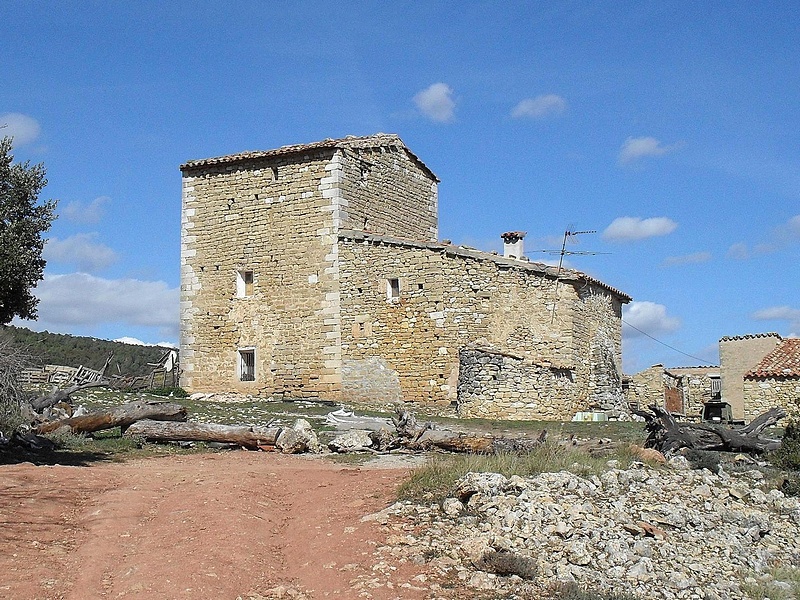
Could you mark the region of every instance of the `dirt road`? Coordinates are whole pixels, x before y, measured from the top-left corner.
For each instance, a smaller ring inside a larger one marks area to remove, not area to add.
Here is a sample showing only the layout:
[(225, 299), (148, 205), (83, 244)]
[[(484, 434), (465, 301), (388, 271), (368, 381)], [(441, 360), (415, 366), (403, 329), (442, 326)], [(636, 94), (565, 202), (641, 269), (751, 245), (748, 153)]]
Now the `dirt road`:
[(162, 457), (86, 467), (16, 465), (0, 467), (0, 597), (17, 599), (170, 598), (258, 599), (263, 598), (425, 598), (425, 592), (414, 584), (422, 569), (408, 564), (374, 570), (373, 552), (387, 532), (375, 521), (362, 522), (361, 517), (380, 510), (393, 501), (395, 488), (407, 473), (407, 468), (376, 468), (345, 466), (316, 458), (242, 452)]

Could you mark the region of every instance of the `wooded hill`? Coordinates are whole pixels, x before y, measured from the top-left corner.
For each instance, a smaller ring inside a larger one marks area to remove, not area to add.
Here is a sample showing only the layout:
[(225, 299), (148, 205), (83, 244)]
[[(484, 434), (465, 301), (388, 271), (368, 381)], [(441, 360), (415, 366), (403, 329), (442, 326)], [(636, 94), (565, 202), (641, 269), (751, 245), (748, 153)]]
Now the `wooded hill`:
[(148, 375), (153, 368), (147, 364), (157, 362), (168, 349), (163, 347), (134, 345), (88, 337), (82, 337), (46, 332), (35, 332), (28, 329), (9, 325), (0, 327), (0, 335), (8, 335), (22, 351), (32, 359), (32, 367), (53, 364), (74, 367), (84, 366), (95, 369), (101, 369), (109, 355), (114, 354), (108, 371), (108, 375)]

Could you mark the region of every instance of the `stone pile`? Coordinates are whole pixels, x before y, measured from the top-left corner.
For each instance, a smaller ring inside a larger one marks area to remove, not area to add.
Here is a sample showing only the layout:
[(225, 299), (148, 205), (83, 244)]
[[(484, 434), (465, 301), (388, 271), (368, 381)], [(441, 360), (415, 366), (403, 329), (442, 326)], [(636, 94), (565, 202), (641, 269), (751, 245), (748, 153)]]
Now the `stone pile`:
[(762, 472), (755, 470), (734, 474), (691, 469), (684, 457), (672, 458), (667, 468), (651, 468), (639, 462), (624, 470), (613, 460), (602, 474), (584, 477), (568, 472), (546, 473), (526, 478), (489, 473), (471, 473), (460, 480), (453, 494), (440, 505), (419, 506), (404, 501), (387, 508), (384, 515), (388, 522), (406, 522), (402, 535), (390, 536), (390, 543), (379, 550), (381, 558), (427, 564), (439, 578), (456, 579), (480, 593), (491, 593), (498, 597), (536, 597), (545, 584), (574, 581), (598, 592), (612, 592), (640, 598), (721, 600), (747, 597), (742, 586), (759, 583), (783, 592), (782, 598), (792, 597), (789, 583), (773, 580), (770, 567), (797, 565), (800, 554), (800, 501), (766, 485)]

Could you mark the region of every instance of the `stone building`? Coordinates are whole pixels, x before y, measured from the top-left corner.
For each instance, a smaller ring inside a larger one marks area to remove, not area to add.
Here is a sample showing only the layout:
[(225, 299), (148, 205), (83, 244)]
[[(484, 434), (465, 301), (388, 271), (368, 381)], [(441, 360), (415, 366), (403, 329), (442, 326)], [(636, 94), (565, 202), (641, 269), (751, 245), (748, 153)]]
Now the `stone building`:
[(755, 415), (747, 416), (748, 412), (745, 407), (744, 384), (744, 377), (752, 369), (768, 354), (780, 344), (782, 338), (776, 333), (765, 333), (737, 336), (725, 336), (719, 340), (720, 370), (722, 385), (722, 399), (731, 405), (734, 420), (742, 420)]
[(711, 367), (700, 366), (694, 367), (674, 367), (666, 368), (658, 363), (632, 376), (626, 376), (623, 380), (623, 388), (626, 398), (632, 408), (644, 410), (653, 405), (662, 407), (674, 414), (693, 420), (701, 418), (703, 406), (707, 401), (720, 399), (721, 391), (719, 367), (715, 366)]
[(719, 340), (720, 367), (677, 367), (665, 368), (661, 365), (655, 365), (623, 380), (623, 388), (629, 404), (644, 407), (654, 404), (666, 407), (672, 413), (692, 418), (699, 417), (704, 404), (710, 400), (720, 400), (731, 405), (734, 420), (749, 421), (773, 407), (781, 406), (796, 418), (800, 418), (800, 339), (783, 339), (776, 332), (736, 336), (726, 336)]
[(437, 177), (396, 135), (376, 134), (193, 161), (182, 164), (181, 331), (182, 386), (191, 391), (233, 390), (256, 395), (387, 402), (400, 400), (446, 404), (458, 400), (462, 414), (517, 418), (568, 418), (578, 410), (621, 410), (621, 307), (631, 297), (583, 273), (527, 261), (522, 250), (523, 232), (507, 232), (505, 257), (438, 241)]
[(683, 413), (688, 417), (700, 419), (705, 402), (721, 400), (721, 379), (719, 366), (691, 366), (689, 367), (669, 367), (669, 373), (681, 379), (683, 394)]
[(779, 344), (743, 376), (743, 394), (745, 418), (750, 420), (773, 407), (780, 406), (786, 409), (790, 416), (796, 420), (800, 418), (800, 338), (782, 339)]

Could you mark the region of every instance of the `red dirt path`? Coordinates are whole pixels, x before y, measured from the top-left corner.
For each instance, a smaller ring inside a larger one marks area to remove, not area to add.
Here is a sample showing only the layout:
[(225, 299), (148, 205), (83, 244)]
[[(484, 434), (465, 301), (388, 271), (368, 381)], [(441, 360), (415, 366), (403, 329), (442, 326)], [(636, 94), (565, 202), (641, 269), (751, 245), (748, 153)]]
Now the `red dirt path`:
[[(362, 522), (360, 518), (392, 503), (396, 486), (407, 474), (407, 468), (381, 469), (337, 464), (317, 458), (242, 452), (161, 457), (87, 467), (17, 465), (0, 467), (0, 597), (13, 599), (170, 598), (258, 599), (263, 598), (425, 598), (424, 591), (413, 585), (417, 567), (399, 565), (377, 583), (372, 554), (387, 532), (375, 521)], [(363, 587), (368, 578), (379, 587)]]

